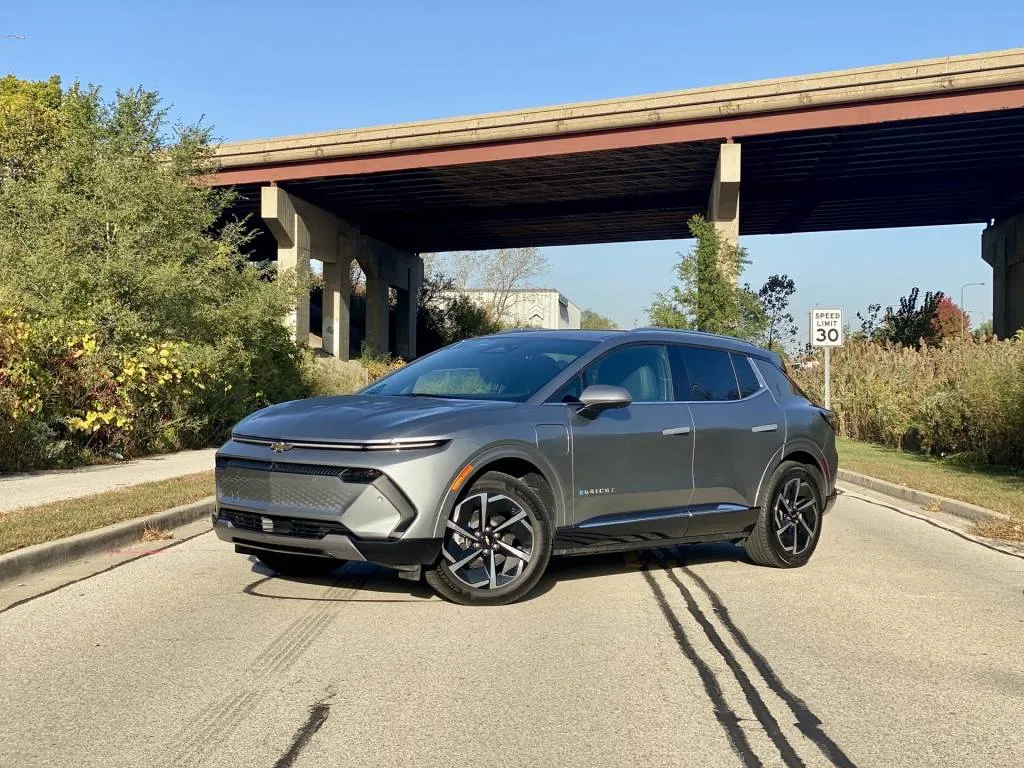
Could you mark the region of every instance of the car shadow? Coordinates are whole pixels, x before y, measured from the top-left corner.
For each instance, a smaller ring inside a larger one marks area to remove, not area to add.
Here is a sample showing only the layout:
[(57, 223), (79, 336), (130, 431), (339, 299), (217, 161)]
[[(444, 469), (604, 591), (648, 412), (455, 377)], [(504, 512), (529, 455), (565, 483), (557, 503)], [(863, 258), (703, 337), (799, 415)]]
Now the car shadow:
[[(280, 576), (254, 558), (250, 558), (252, 563), (251, 571), (260, 577), (243, 588), (242, 592), (249, 596), (273, 600), (289, 600), (307, 602), (353, 602), (423, 603), (441, 601), (424, 582), (401, 579), (393, 569), (362, 562), (345, 562), (330, 574), (313, 577)], [(625, 552), (553, 557), (539, 583), (521, 602), (537, 599), (553, 589), (559, 582), (598, 578), (636, 572), (643, 569), (654, 570), (713, 562), (751, 562), (742, 547), (727, 543), (709, 543)], [(306, 585), (320, 588), (313, 590), (295, 590), (294, 585)]]
[(689, 544), (616, 553), (569, 556), (561, 556), (553, 558), (542, 581), (549, 580), (556, 582), (622, 574), (644, 569), (655, 570), (714, 562), (740, 562), (753, 564), (742, 547), (726, 542), (703, 544)]

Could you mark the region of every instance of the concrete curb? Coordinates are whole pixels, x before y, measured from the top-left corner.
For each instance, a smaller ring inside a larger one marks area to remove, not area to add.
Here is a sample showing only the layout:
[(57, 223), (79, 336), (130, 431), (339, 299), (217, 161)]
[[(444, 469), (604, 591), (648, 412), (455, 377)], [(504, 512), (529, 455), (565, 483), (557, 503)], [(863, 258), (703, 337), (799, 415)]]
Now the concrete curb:
[(1007, 515), (972, 504), (925, 492), (844, 469), (839, 468), (836, 479), (910, 502), (926, 509), (937, 506), (938, 510), (973, 522), (1004, 522), (1010, 519)]
[(188, 524), (212, 514), (215, 508), (215, 498), (211, 496), (198, 501), (144, 517), (132, 519), (69, 537), (26, 547), (0, 556), (0, 582), (43, 570), (77, 559), (85, 557), (137, 542), (146, 528), (169, 529)]

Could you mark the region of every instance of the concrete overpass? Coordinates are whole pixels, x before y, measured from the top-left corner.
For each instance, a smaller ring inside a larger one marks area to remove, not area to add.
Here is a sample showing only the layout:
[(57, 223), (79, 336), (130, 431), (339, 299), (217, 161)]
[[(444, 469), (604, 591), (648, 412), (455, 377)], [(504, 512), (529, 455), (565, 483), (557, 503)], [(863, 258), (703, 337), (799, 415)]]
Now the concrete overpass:
[[(726, 236), (985, 222), (981, 253), (994, 269), (994, 317), (997, 334), (1006, 335), (1024, 324), (1024, 48), (628, 98), (220, 145), (211, 183), (238, 188), (237, 214), (258, 213), (270, 234), (256, 248), (277, 251), (281, 266), (304, 270), (311, 256), (325, 262), (325, 348), (344, 357), (347, 350), (348, 263), (357, 258), (368, 275), (368, 341), (387, 347), (387, 285), (400, 289), (398, 351), (414, 354), (415, 296), (422, 273), (418, 253), (443, 250), (556, 245), (687, 237), (686, 221), (694, 212), (708, 215)], [(295, 313), (301, 338), (304, 308)]]

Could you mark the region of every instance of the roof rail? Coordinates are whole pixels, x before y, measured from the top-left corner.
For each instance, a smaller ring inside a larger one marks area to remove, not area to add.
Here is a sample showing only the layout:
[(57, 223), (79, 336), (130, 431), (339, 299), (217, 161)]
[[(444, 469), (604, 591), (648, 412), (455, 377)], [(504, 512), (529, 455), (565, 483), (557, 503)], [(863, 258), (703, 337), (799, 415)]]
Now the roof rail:
[(746, 340), (731, 336), (704, 331), (687, 329), (680, 329), (651, 326), (632, 328), (630, 332), (657, 332), (685, 334), (689, 335), (700, 336), (717, 339), (724, 339), (749, 346), (756, 349), (761, 349), (758, 345)]

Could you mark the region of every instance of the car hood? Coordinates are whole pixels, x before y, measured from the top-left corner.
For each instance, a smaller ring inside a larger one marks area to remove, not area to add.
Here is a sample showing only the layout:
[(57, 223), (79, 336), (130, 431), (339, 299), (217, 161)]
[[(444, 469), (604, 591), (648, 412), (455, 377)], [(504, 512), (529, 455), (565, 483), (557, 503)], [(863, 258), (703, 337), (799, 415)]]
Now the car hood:
[(465, 400), (418, 397), (354, 395), (307, 399), (278, 404), (256, 412), (243, 420), (234, 428), (234, 435), (283, 441), (340, 442), (386, 439), (402, 437), (450, 437), (452, 417), (516, 407), (516, 402)]

